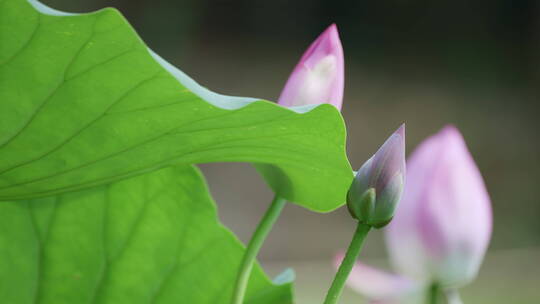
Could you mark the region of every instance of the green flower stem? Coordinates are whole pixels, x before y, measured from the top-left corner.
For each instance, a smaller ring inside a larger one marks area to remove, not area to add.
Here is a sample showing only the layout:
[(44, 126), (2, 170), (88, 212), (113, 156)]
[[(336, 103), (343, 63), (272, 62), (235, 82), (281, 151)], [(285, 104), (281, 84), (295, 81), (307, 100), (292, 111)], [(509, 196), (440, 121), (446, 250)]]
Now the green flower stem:
[(427, 297), (427, 303), (432, 304), (437, 304), (438, 302), (440, 290), (439, 284), (434, 283), (429, 287)]
[(346, 281), (362, 248), (362, 245), (367, 235), (371, 228), (371, 226), (359, 222), (352, 240), (347, 250), (345, 257), (342, 262), (334, 279), (325, 299), (324, 304), (336, 304), (341, 294)]
[(238, 272), (231, 304), (242, 304), (244, 299), (249, 278), (257, 255), (272, 227), (276, 221), (286, 203), (286, 200), (276, 195), (261, 221), (255, 231), (246, 249)]

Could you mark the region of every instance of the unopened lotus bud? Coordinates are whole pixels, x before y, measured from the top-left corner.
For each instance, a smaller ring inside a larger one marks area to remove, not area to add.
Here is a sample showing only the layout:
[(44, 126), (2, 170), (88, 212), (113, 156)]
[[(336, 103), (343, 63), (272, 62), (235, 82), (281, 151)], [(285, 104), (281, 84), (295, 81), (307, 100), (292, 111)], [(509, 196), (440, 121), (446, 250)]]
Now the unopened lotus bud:
[(336, 25), (332, 24), (313, 42), (303, 55), (295, 68), (291, 74), (282, 92), (278, 101), (279, 104), (287, 107), (327, 103), (331, 104), (341, 110), (344, 86), (344, 61), (343, 52)]
[(383, 227), (390, 222), (393, 217), (396, 206), (400, 199), (404, 185), (405, 169), (405, 128), (403, 124), (395, 133), (391, 135), (379, 149), (359, 170), (349, 190), (347, 197), (347, 206), (352, 216), (361, 222), (377, 228)]
[(460, 132), (453, 126), (448, 126), (423, 142), (412, 154), (408, 161), (407, 184), (395, 219), (386, 231), (388, 248), (393, 263), (401, 273), (418, 280), (437, 282), (446, 288), (457, 288), (469, 283), (476, 277), (488, 246), (492, 229), (492, 220), (491, 201), (481, 174)]

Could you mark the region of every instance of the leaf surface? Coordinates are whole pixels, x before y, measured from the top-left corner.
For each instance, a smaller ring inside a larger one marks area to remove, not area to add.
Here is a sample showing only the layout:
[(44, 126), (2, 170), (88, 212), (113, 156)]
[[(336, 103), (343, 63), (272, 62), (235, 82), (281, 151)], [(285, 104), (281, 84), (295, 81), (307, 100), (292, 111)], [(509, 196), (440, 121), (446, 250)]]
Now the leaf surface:
[(105, 9), (94, 13), (74, 15), (55, 11), (35, 1), (17, 0), (0, 0), (0, 200), (38, 198), (100, 185), (164, 167), (172, 163), (189, 164), (212, 162), (252, 162), (274, 191), (289, 200), (316, 211), (329, 211), (342, 205), (353, 175), (344, 151), (345, 129), (341, 114), (329, 104), (309, 108), (287, 109), (266, 101), (218, 95), (203, 88), (148, 49), (121, 15), (115, 9)]
[[(30, 303), (56, 304), (91, 303), (182, 303), (205, 304), (228, 303), (232, 295), (232, 286), (244, 248), (231, 232), (219, 224), (214, 204), (209, 195), (205, 182), (198, 170), (191, 166), (167, 168), (107, 185), (47, 198), (19, 201), (0, 202), (0, 298), (3, 303), (23, 304)], [(277, 285), (271, 283), (257, 264), (252, 273), (245, 304), (292, 304), (292, 284), (288, 282)]]

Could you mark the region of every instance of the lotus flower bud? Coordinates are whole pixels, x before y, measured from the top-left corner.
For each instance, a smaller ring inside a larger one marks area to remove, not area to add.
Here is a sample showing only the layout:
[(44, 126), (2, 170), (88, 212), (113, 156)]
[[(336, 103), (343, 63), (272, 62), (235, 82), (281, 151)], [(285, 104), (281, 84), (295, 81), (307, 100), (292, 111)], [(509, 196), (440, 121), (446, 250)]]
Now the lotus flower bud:
[(447, 126), (437, 134), (424, 141), (413, 153), (408, 162), (407, 182), (401, 203), (397, 210), (395, 219), (388, 228), (386, 238), (391, 260), (399, 272), (412, 278), (429, 282), (437, 282), (446, 288), (459, 287), (473, 280), (479, 269), (489, 242), (492, 227), (491, 204), (481, 175), (459, 131), (454, 126)]
[(336, 25), (332, 24), (314, 41), (303, 55), (295, 68), (291, 74), (278, 100), (279, 104), (287, 107), (313, 104), (330, 103), (340, 110), (342, 104), (344, 85), (344, 63), (343, 52)]
[(347, 206), (352, 216), (361, 222), (377, 228), (383, 227), (390, 222), (394, 214), (394, 211), (399, 200), (404, 186), (405, 166), (405, 128), (403, 124), (395, 133), (391, 135), (375, 154), (360, 168), (352, 184), (347, 197)]

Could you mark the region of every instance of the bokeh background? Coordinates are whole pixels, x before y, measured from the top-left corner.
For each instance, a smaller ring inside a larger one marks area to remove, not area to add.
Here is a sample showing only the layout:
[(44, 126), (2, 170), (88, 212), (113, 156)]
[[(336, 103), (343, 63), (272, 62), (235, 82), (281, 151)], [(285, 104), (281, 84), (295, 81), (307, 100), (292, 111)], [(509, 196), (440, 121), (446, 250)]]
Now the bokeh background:
[[(358, 168), (403, 121), (407, 124), (407, 149), (411, 152), (419, 142), (448, 123), (454, 124), (463, 132), (470, 149), (482, 172), (493, 201), (495, 224), (490, 250), (477, 281), (462, 290), (465, 303), (540, 303), (540, 158), (539, 128), (540, 40), (540, 0), (462, 0), (442, 1), (416, 0), (348, 1), (326, 0), (267, 1), (255, 0), (86, 0), (43, 0), (50, 7), (73, 12), (86, 12), (108, 6), (116, 7), (122, 12), (150, 47), (205, 86), (223, 94), (259, 97), (274, 101), (298, 59), (314, 38), (330, 24), (336, 22), (340, 31), (346, 59), (346, 86), (343, 113), (348, 129), (348, 155), (354, 168)], [(261, 261), (270, 274), (275, 275), (287, 266), (296, 269), (298, 304), (319, 303), (333, 276), (331, 260), (335, 252), (347, 246), (355, 225), (344, 208), (329, 214), (315, 214), (289, 203), (261, 252)], [(247, 241), (273, 195), (250, 166), (243, 164), (212, 164), (202, 166), (220, 209), (221, 218), (243, 241)], [(369, 236), (362, 258), (374, 264), (387, 266), (382, 232), (378, 231)], [(348, 290), (342, 303), (362, 303), (362, 297)]]

